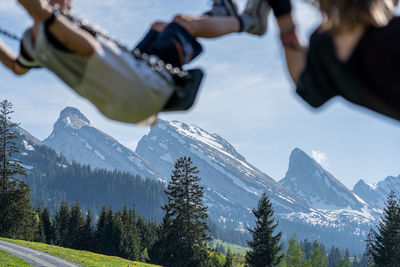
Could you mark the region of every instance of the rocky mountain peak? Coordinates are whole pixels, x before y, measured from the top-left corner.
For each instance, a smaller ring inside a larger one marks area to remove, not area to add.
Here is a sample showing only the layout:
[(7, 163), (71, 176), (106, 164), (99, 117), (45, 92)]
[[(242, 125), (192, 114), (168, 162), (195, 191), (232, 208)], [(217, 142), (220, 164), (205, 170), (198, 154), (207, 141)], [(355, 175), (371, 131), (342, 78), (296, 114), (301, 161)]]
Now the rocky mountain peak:
[(138, 155), (134, 152), (120, 143), (114, 138), (107, 134), (90, 125), (90, 121), (78, 109), (71, 107), (67, 107), (61, 111), (60, 116), (56, 123), (50, 136), (42, 142), (57, 152), (64, 155), (68, 160), (90, 165), (93, 168), (97, 168), (111, 170), (118, 170), (140, 175), (144, 177), (159, 179), (159, 176), (153, 172), (150, 165)]
[(361, 179), (354, 185), (353, 190), (353, 191), (360, 190), (360, 189), (365, 190), (373, 191), (376, 190), (377, 185), (376, 184), (372, 184), (368, 183), (362, 179)]
[(400, 174), (398, 177), (390, 176), (387, 177), (383, 180), (375, 184), (368, 183), (361, 179), (356, 184), (353, 189), (353, 192), (361, 197), (372, 207), (378, 209), (383, 210), (387, 197), (391, 191), (395, 191), (396, 195), (400, 195)]
[(362, 208), (365, 204), (363, 200), (346, 188), (343, 184), (327, 171), (317, 162), (300, 149), (296, 148), (292, 152), (289, 159), (289, 167), (285, 177), (279, 183), (304, 198), (312, 208), (325, 209), (347, 208), (358, 209)]
[(298, 170), (302, 170), (306, 169), (310, 170), (315, 169), (319, 169), (321, 168), (319, 164), (313, 159), (306, 154), (305, 152), (298, 148), (295, 148), (291, 153), (289, 159), (289, 168), (288, 172), (295, 172)]
[(90, 125), (90, 121), (76, 108), (72, 107), (66, 107), (60, 112), (60, 116), (58, 121), (63, 121), (65, 125), (66, 124), (71, 124), (74, 126), (78, 126), (78, 128), (82, 127), (84, 125)]

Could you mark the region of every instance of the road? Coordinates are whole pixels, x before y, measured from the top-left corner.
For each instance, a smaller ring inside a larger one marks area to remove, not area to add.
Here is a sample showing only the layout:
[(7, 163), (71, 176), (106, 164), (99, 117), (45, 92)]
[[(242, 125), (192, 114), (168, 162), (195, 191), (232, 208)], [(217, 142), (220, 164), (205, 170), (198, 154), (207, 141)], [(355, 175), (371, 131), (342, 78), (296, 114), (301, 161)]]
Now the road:
[(18, 257), (35, 266), (54, 267), (54, 266), (59, 267), (75, 267), (82, 266), (77, 264), (69, 262), (65, 260), (48, 254), (40, 251), (38, 251), (18, 245), (11, 243), (0, 241), (0, 249), (5, 251)]

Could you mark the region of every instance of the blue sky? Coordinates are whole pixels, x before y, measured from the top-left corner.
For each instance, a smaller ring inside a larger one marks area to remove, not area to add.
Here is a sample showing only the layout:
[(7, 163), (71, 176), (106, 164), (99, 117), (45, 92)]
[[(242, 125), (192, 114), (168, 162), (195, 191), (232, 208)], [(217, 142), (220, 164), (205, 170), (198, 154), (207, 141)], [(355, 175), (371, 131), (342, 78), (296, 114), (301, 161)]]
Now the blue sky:
[[(214, 40), (201, 40), (206, 52), (191, 66), (202, 66), (207, 74), (201, 93), (194, 109), (186, 113), (174, 113), (160, 116), (166, 120), (177, 120), (198, 125), (208, 131), (217, 133), (231, 143), (251, 163), (276, 180), (283, 178), (287, 170), (290, 153), (296, 146), (321, 162), (324, 167), (351, 189), (360, 178), (374, 183), (390, 175), (398, 176), (400, 172), (400, 123), (386, 118), (350, 104), (340, 99), (335, 99), (318, 111), (308, 107), (294, 92), (294, 86), (288, 78), (275, 22), (271, 16), (268, 34), (260, 39), (246, 34), (236, 34)], [(1, 99), (8, 99), (14, 103), (14, 120), (41, 140), (50, 135), (54, 123), (65, 106), (76, 106), (89, 118), (94, 126), (113, 136), (129, 147), (134, 149), (139, 139), (148, 132), (149, 128), (115, 122), (105, 118), (88, 102), (78, 96), (47, 71), (33, 71), (25, 77), (16, 77), (0, 66), (0, 81)], [(178, 13), (197, 15), (208, 9), (210, 0), (189, 0), (185, 1), (171, 0), (80, 0), (74, 2), (75, 12), (102, 26), (124, 43), (133, 46), (141, 37), (153, 20), (168, 20)], [(21, 35), (24, 29), (32, 22), (15, 1), (0, 1), (0, 26)], [(303, 40), (307, 39), (319, 21), (319, 17), (313, 8), (297, 0), (295, 12)], [(18, 45), (0, 37), (17, 51)], [(243, 9), (244, 1), (240, 0), (239, 4)]]

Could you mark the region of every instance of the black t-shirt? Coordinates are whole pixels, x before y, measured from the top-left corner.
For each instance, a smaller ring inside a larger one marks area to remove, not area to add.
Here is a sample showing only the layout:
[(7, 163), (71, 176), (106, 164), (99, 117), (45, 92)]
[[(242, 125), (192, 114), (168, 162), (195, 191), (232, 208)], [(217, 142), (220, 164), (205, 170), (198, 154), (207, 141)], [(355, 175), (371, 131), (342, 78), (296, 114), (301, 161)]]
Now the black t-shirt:
[(307, 55), (306, 67), (297, 84), (297, 93), (313, 107), (319, 107), (333, 97), (339, 95), (354, 103), (368, 108), (396, 119), (400, 121), (400, 18), (396, 17), (386, 26), (381, 28), (369, 27), (364, 33), (349, 59), (345, 62), (339, 61), (336, 55), (332, 39), (329, 33), (316, 31), (310, 38), (310, 48)]

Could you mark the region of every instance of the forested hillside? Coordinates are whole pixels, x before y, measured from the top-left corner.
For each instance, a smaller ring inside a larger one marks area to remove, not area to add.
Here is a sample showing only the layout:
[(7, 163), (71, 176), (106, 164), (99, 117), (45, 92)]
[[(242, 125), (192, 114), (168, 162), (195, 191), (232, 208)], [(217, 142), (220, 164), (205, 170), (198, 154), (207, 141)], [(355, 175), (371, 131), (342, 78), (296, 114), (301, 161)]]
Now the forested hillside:
[[(94, 218), (98, 217), (103, 206), (110, 206), (114, 209), (121, 209), (125, 206), (132, 207), (147, 219), (159, 222), (163, 215), (161, 208), (166, 202), (165, 186), (162, 182), (119, 171), (109, 171), (102, 169), (93, 169), (89, 166), (76, 163), (69, 163), (65, 157), (59, 155), (53, 150), (49, 148), (19, 128), (19, 137), (17, 142), (22, 152), (18, 156), (23, 163), (28, 172), (27, 182), (31, 189), (31, 201), (33, 206), (48, 207), (51, 215), (59, 208), (63, 200), (71, 204), (78, 200), (81, 208), (85, 212), (90, 209)], [(239, 231), (221, 229), (209, 219), (210, 234), (218, 239), (246, 246), (247, 235)]]
[(166, 197), (164, 193), (164, 185), (156, 180), (146, 179), (127, 173), (116, 171), (108, 171), (100, 169), (93, 170), (87, 165), (83, 165), (76, 163), (69, 163), (64, 157), (60, 156), (54, 151), (45, 146), (37, 145), (32, 144), (26, 140), (25, 136), (21, 135), (18, 142), (21, 146), (22, 154), (18, 155), (28, 171), (27, 183), (31, 186), (31, 199), (34, 206), (40, 205), (48, 207), (52, 213), (58, 208), (63, 200), (72, 203), (78, 199), (81, 204), (81, 208), (86, 211), (90, 208), (95, 216), (98, 215), (103, 205), (111, 206), (116, 209), (121, 209), (124, 205), (132, 206), (146, 218), (158, 221), (162, 218), (162, 212), (160, 207), (165, 203)]

